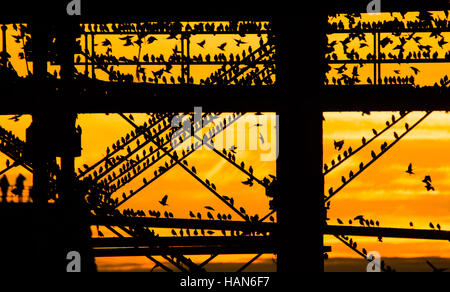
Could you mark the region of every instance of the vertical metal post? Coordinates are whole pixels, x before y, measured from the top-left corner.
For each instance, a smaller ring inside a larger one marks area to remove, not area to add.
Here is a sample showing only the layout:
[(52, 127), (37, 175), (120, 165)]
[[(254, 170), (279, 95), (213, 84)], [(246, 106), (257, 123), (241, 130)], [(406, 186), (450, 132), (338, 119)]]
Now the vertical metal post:
[(187, 66), (187, 78), (188, 82), (186, 83), (189, 83), (190, 77), (191, 76), (190, 73), (190, 34), (187, 34), (186, 39), (186, 46), (187, 54), (186, 58)]
[[(95, 56), (95, 44), (94, 33), (91, 33), (91, 55), (93, 59)], [(94, 61), (90, 61), (92, 62), (91, 71), (92, 69), (92, 79), (94, 79), (96, 78), (95, 71), (95, 66)]]
[(181, 37), (181, 77), (183, 80), (184, 82), (185, 74), (184, 75), (185, 68), (185, 60), (184, 47), (184, 43), (185, 37), (184, 39), (184, 35), (182, 32)]
[(377, 75), (377, 69), (375, 60), (377, 59), (377, 35), (375, 31), (373, 33), (373, 58), (375, 59), (373, 64), (374, 76), (373, 81), (374, 85), (377, 85), (378, 80)]
[(7, 64), (7, 57), (6, 59), (7, 51), (7, 46), (6, 41), (7, 43), (6, 34), (7, 27), (4, 23), (1, 27), (2, 33), (2, 50), (3, 56), (1, 60), (2, 60), (2, 64), (5, 68)]
[(382, 84), (381, 69), (381, 49), (380, 40), (381, 36), (379, 35), (382, 33), (378, 32), (377, 35), (377, 45), (378, 53), (377, 57), (378, 69), (378, 79), (379, 77), (378, 84), (380, 85)]
[[(87, 56), (85, 56), (85, 76), (88, 77), (89, 75), (89, 67), (88, 62), (89, 60)], [(86, 34), (88, 33), (84, 34), (85, 40), (85, 52), (87, 55), (88, 49), (88, 34)]]

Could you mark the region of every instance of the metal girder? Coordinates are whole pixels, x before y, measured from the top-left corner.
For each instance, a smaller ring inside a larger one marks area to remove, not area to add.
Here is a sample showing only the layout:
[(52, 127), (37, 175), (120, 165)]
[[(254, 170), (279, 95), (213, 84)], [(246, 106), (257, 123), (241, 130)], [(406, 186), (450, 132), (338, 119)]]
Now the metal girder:
[(99, 257), (136, 256), (153, 255), (151, 256), (166, 255), (172, 253), (179, 253), (185, 255), (210, 255), (211, 253), (226, 254), (243, 254), (276, 253), (279, 248), (269, 247), (216, 247), (205, 246), (201, 247), (188, 247), (166, 248), (159, 248), (155, 247), (149, 248), (133, 248), (93, 249), (93, 253), (94, 257)]
[(344, 86), (338, 87), (332, 86), (328, 86), (318, 91), (318, 97), (313, 102), (319, 105), (322, 111), (397, 111), (401, 110), (406, 111), (429, 111), (444, 110), (446, 111), (450, 109), (449, 88), (433, 87), (416, 88), (409, 86)]
[(271, 232), (275, 231), (278, 225), (275, 223), (255, 222), (233, 221), (206, 220), (184, 219), (170, 219), (160, 218), (138, 217), (126, 217), (104, 216), (92, 216), (88, 219), (91, 225), (127, 226), (139, 225), (143, 227), (164, 228), (185, 228), (194, 229), (217, 230), (231, 230), (248, 231)]
[(450, 240), (450, 231), (431, 230), (415, 229), (388, 228), (384, 228), (347, 226), (335, 226), (327, 225), (324, 230), (324, 234), (335, 235), (367, 236), (379, 237), (394, 238), (424, 239), (435, 240)]
[[(117, 113), (128, 112), (139, 113), (148, 112), (151, 108), (151, 112), (184, 112), (190, 110), (196, 105), (201, 105), (205, 112), (219, 111), (224, 112), (246, 111), (251, 112), (274, 112), (281, 106), (276, 97), (281, 93), (278, 87), (264, 86), (258, 87), (222, 86), (176, 85), (156, 85), (129, 83), (113, 83), (94, 80), (76, 80), (71, 83), (69, 92), (61, 93), (60, 89), (65, 85), (62, 81), (44, 81), (36, 82), (32, 80), (19, 79), (8, 83), (0, 84), (0, 88), (3, 98), (0, 114), (30, 114), (38, 109), (47, 107), (56, 108), (69, 108), (76, 113)], [(127, 96), (127, 103), (122, 99)]]
[(96, 248), (140, 247), (149, 247), (160, 246), (164, 247), (199, 246), (227, 246), (252, 247), (250, 246), (259, 247), (272, 247), (276, 245), (272, 238), (268, 237), (257, 236), (253, 237), (233, 236), (193, 236), (189, 237), (185, 236), (186, 237), (162, 237), (144, 238), (122, 237), (100, 238), (93, 238), (90, 240), (92, 247)]

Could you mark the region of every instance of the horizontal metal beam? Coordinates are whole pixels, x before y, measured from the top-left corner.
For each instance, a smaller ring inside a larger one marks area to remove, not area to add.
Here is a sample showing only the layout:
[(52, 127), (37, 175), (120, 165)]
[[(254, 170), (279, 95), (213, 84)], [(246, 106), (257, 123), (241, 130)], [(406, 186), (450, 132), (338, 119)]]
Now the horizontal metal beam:
[(154, 247), (150, 248), (123, 248), (101, 249), (93, 249), (92, 252), (95, 257), (115, 257), (138, 256), (143, 256), (147, 255), (156, 256), (171, 254), (196, 255), (226, 254), (257, 254), (261, 253), (266, 254), (273, 253), (277, 253), (278, 249), (276, 248), (244, 247), (188, 247), (166, 248), (158, 248)]
[[(415, 0), (398, 0), (394, 1), (381, 1), (381, 12), (410, 11), (437, 11), (445, 9), (449, 9), (449, 4), (447, 0), (431, 0), (427, 1)], [(367, 1), (355, 0), (346, 0), (344, 1), (337, 1), (327, 2), (322, 9), (326, 10), (330, 13), (367, 13), (367, 5), (372, 1), (368, 0)]]
[(230, 221), (208, 220), (182, 219), (169, 219), (161, 218), (139, 217), (100, 216), (93, 216), (89, 218), (89, 223), (92, 225), (126, 226), (137, 226), (157, 228), (180, 228), (212, 230), (236, 230), (249, 232), (251, 231), (268, 232), (272, 232), (276, 230), (278, 226), (276, 223), (271, 223), (259, 222), (255, 223), (240, 221)]
[[(66, 10), (67, 4), (71, 1), (46, 0), (44, 4), (40, 2), (32, 1), (21, 2), (13, 1), (1, 2), (0, 17), (6, 21), (22, 21), (30, 19), (44, 21), (49, 19), (56, 20), (66, 18), (71, 18), (77, 21), (95, 21), (96, 23), (122, 21), (167, 20), (192, 21), (207, 20), (221, 20), (244, 19), (262, 20), (271, 19), (275, 15), (273, 6), (262, 5), (258, 2), (254, 1), (249, 1), (248, 5), (242, 6), (240, 2), (236, 1), (232, 1), (224, 5), (217, 9), (208, 2), (201, 3), (181, 2), (174, 5), (170, 2), (161, 1), (148, 3), (136, 0), (128, 0), (126, 4), (104, 0), (90, 1), (81, 1), (81, 16), (68, 16)], [(238, 11), (235, 7), (239, 7)]]
[(429, 111), (444, 110), (446, 111), (450, 109), (449, 88), (435, 87), (430, 87), (416, 88), (412, 86), (389, 85), (385, 86), (379, 86), (362, 85), (358, 86), (323, 86), (318, 92), (318, 97), (309, 102), (315, 104), (325, 111), (396, 111), (400, 110), (407, 111), (413, 110), (418, 111)]
[(431, 230), (415, 229), (387, 228), (364, 227), (348, 226), (333, 226), (327, 225), (324, 230), (324, 234), (333, 235), (365, 236), (393, 238), (418, 239), (441, 240), (450, 240), (450, 231)]
[(154, 112), (181, 112), (192, 111), (194, 106), (202, 106), (204, 111), (214, 112), (218, 111), (225, 112), (274, 112), (280, 109), (279, 97), (280, 89), (275, 86), (254, 86), (250, 87), (232, 86), (169, 85), (159, 85), (136, 83), (114, 83), (95, 80), (79, 80), (66, 84), (59, 80), (52, 80), (37, 82), (30, 80), (20, 79), (15, 81), (7, 82), (0, 84), (0, 93), (2, 97), (2, 105), (0, 109), (0, 114), (29, 114), (41, 109), (53, 109), (64, 108), (79, 113), (110, 113), (133, 112), (137, 113)]
[(242, 246), (253, 247), (274, 247), (275, 245), (273, 238), (260, 236), (193, 236), (189, 237), (185, 236), (186, 237), (156, 237), (144, 239), (145, 238), (121, 237), (99, 238), (92, 238), (90, 241), (92, 248), (121, 247), (146, 247), (163, 246), (167, 247), (198, 246), (237, 246), (244, 247)]

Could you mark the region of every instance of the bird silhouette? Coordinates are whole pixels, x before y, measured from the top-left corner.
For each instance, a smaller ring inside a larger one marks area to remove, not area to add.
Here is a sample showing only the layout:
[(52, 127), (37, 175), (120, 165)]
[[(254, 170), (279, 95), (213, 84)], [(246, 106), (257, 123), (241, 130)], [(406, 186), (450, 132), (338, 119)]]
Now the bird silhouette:
[(344, 140), (340, 141), (334, 141), (334, 147), (337, 151), (341, 151), (341, 150), (344, 145)]
[(247, 43), (243, 41), (238, 39), (234, 39), (236, 43), (236, 46), (239, 47), (241, 46), (239, 45), (245, 44)]
[(431, 183), (432, 181), (431, 176), (427, 175), (427, 177), (426, 175), (422, 182), (427, 183)]
[(409, 175), (413, 175), (414, 174), (413, 169), (412, 163), (410, 163), (407, 170), (405, 172), (409, 174)]
[(218, 47), (220, 50), (224, 51), (227, 44), (226, 42), (224, 43), (223, 43), (219, 46)]
[(158, 39), (153, 36), (151, 36), (147, 39), (147, 43), (150, 44), (151, 44), (157, 40)]
[(435, 191), (435, 188), (428, 182), (427, 181), (425, 187), (427, 191)]
[(254, 186), (253, 185), (253, 180), (254, 179), (250, 178), (246, 181), (242, 182), (242, 184), (247, 185), (250, 187)]
[(162, 199), (162, 200), (158, 202), (163, 206), (168, 206), (167, 202), (168, 198), (168, 195), (165, 195)]
[(212, 211), (215, 211), (214, 208), (213, 208), (209, 206), (205, 206), (204, 208)]
[(204, 48), (205, 44), (206, 44), (206, 40), (204, 40), (196, 44), (198, 45), (203, 48)]

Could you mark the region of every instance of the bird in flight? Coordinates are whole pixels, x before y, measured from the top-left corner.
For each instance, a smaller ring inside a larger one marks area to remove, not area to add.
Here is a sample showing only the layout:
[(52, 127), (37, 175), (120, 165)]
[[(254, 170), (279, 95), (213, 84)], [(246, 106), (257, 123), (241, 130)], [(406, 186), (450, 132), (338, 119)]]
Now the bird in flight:
[(227, 44), (226, 42), (224, 43), (223, 43), (219, 46), (218, 47), (220, 50), (224, 51)]
[(147, 43), (150, 44), (157, 40), (158, 39), (153, 36), (151, 36), (147, 39)]
[(431, 184), (431, 183), (427, 181), (425, 187), (427, 190), (428, 191), (432, 191), (430, 190), (435, 191), (435, 189)]
[(428, 175), (426, 176), (425, 176), (424, 180), (421, 182), (427, 183), (425, 184), (430, 183), (432, 182), (432, 181), (430, 176)]
[(410, 67), (411, 70), (413, 70), (415, 75), (417, 75), (420, 71), (420, 70), (414, 67)]
[(247, 185), (251, 187), (253, 186), (253, 181), (250, 177), (247, 181), (241, 182), (245, 185)]
[(240, 47), (241, 44), (245, 44), (247, 43), (241, 40), (235, 39), (236, 45), (238, 47)]
[(167, 202), (168, 196), (169, 195), (165, 195), (162, 199), (162, 200), (158, 202), (163, 206), (168, 206)]
[(407, 170), (406, 169), (406, 173), (410, 174), (408, 175), (413, 175), (414, 174), (413, 170), (412, 163), (410, 163)]
[(23, 115), (14, 115), (13, 117), (9, 118), (9, 120), (13, 120), (14, 122), (18, 122), (20, 117)]
[(341, 150), (344, 144), (344, 140), (340, 141), (334, 141), (334, 148), (339, 151)]
[(212, 211), (215, 211), (214, 208), (213, 208), (209, 206), (205, 206), (204, 208)]
[(198, 45), (203, 48), (204, 48), (205, 43), (206, 45), (206, 40), (204, 40), (199, 43), (196, 44)]

